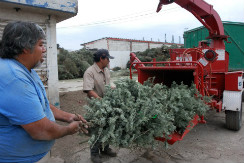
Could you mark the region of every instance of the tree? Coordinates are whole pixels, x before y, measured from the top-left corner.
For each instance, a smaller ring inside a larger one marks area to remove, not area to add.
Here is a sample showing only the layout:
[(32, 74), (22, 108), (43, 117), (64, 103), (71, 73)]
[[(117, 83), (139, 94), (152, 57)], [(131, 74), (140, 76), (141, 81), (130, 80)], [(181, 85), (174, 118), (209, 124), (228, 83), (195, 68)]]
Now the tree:
[(68, 79), (79, 78), (83, 77), (83, 75), (85, 71), (93, 62), (93, 57), (92, 53), (88, 50), (84, 49), (82, 49), (75, 51), (70, 52), (62, 48), (60, 48), (60, 53), (58, 56), (58, 67), (59, 79)]
[(95, 144), (95, 142), (99, 140), (104, 145), (109, 144), (121, 147), (129, 147), (138, 146), (147, 147), (156, 143), (153, 137), (165, 137), (166, 139), (170, 139), (169, 135), (176, 131), (181, 135), (189, 124), (195, 115), (204, 115), (209, 108), (207, 104), (211, 98), (207, 97), (202, 97), (197, 90), (194, 84), (189, 87), (182, 84), (179, 85), (174, 82), (170, 87), (160, 84), (153, 84), (150, 80), (145, 81), (143, 85), (131, 79), (123, 79), (115, 82), (116, 89), (111, 88), (110, 86), (106, 86), (105, 96), (101, 99), (97, 99), (93, 98), (88, 100), (88, 105), (84, 106), (87, 112), (84, 117), (93, 125), (90, 131), (91, 137), (89, 141), (90, 144)]
[[(137, 52), (135, 53), (139, 60), (143, 62), (152, 62), (154, 57), (156, 60), (157, 61), (168, 61), (170, 57), (169, 52), (169, 50), (171, 47), (169, 49), (169, 47), (164, 45), (159, 48), (146, 49), (145, 51), (141, 52)], [(127, 68), (131, 67), (130, 66), (130, 60), (127, 64)], [(172, 47), (172, 48), (176, 48), (174, 47)]]

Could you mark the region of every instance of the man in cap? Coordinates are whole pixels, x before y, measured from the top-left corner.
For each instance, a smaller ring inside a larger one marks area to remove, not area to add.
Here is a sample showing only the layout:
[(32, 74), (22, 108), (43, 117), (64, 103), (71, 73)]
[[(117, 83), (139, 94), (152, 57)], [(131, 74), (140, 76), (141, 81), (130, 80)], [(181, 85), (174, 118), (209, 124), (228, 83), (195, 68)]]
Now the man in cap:
[[(95, 53), (94, 54), (94, 64), (87, 69), (84, 74), (83, 79), (84, 79), (83, 86), (83, 91), (87, 94), (89, 98), (101, 98), (104, 96), (105, 86), (106, 85), (110, 84), (110, 73), (108, 68), (106, 67), (108, 66), (110, 61), (109, 59), (113, 59), (115, 57), (110, 56), (108, 50), (104, 49), (100, 49)], [(91, 148), (91, 160), (95, 163), (102, 163), (99, 153), (107, 155), (112, 157), (116, 157), (117, 153), (113, 152), (111, 148), (109, 148), (109, 145), (105, 146), (104, 150), (102, 150), (102, 147), (100, 142), (94, 144)]]

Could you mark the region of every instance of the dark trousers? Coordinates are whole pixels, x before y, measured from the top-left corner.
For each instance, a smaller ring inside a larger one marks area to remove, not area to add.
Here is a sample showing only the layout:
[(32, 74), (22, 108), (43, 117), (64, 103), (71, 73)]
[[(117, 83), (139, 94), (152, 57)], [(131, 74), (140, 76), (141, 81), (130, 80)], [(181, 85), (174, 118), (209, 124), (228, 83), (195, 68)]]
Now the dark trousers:
[(92, 146), (94, 147), (90, 146), (90, 149), (91, 155), (99, 155), (99, 151), (106, 151), (109, 149), (109, 145), (107, 145), (103, 148), (105, 149), (103, 150), (102, 145), (102, 143), (98, 142), (97, 142)]

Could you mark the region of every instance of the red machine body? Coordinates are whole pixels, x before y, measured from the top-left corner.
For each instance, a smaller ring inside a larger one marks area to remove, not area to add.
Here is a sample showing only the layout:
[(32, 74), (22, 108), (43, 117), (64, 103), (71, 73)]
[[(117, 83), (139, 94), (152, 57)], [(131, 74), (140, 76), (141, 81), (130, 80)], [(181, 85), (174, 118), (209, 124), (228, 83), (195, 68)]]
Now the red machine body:
[[(234, 72), (228, 72), (229, 57), (229, 53), (225, 50), (225, 46), (224, 42), (228, 36), (224, 35), (224, 28), (218, 13), (213, 8), (213, 6), (208, 4), (202, 0), (160, 0), (157, 10), (158, 13), (161, 10), (162, 6), (174, 2), (190, 12), (209, 30), (209, 35), (208, 39), (212, 39), (210, 45), (205, 41), (199, 42), (199, 46), (197, 48), (183, 49), (172, 49), (169, 51), (170, 55), (170, 61), (158, 62), (155, 61), (151, 62), (141, 62), (134, 53), (130, 53), (131, 59), (131, 66), (135, 67), (138, 73), (138, 81), (143, 84), (144, 81), (151, 77), (155, 77), (154, 82), (157, 83), (162, 83), (170, 87), (172, 82), (174, 81), (179, 84), (182, 82), (189, 86), (194, 82), (200, 93), (205, 96), (211, 96), (213, 97), (210, 105), (219, 112), (222, 110), (223, 98), (223, 93), (225, 90), (234, 91), (243, 91), (243, 83), (240, 84), (240, 77), (242, 80), (243, 73), (242, 71)], [(186, 133), (180, 136), (176, 133), (172, 135), (172, 140), (167, 140), (171, 144), (178, 140), (181, 140)], [(200, 121), (198, 121), (194, 118), (193, 122), (194, 126), (199, 122), (205, 122), (202, 117)], [(157, 140), (163, 141), (163, 138), (157, 138)], [(188, 129), (184, 132), (189, 132)]]

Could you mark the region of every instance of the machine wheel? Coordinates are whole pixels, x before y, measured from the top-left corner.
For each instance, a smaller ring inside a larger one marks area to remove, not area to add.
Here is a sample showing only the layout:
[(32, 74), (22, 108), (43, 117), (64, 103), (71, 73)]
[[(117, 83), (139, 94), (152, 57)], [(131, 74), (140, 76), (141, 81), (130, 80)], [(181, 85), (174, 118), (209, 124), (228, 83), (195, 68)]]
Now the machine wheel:
[(234, 111), (226, 110), (226, 126), (228, 129), (237, 131), (240, 130), (242, 123), (242, 101), (241, 104), (241, 110), (239, 111)]

